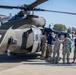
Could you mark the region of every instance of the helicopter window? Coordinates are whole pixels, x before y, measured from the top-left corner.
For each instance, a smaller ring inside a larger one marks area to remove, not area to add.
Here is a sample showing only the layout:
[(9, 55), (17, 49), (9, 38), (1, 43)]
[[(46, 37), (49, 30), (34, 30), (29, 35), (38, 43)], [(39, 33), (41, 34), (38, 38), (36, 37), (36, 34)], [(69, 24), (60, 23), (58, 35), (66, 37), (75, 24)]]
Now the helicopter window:
[(1, 27), (1, 23), (0, 21), (0, 25)]
[(36, 41), (38, 41), (38, 35), (36, 33)]
[(24, 12), (22, 11), (21, 10), (18, 14), (18, 17), (23, 17), (24, 16)]
[(2, 36), (3, 35), (0, 35), (0, 40)]

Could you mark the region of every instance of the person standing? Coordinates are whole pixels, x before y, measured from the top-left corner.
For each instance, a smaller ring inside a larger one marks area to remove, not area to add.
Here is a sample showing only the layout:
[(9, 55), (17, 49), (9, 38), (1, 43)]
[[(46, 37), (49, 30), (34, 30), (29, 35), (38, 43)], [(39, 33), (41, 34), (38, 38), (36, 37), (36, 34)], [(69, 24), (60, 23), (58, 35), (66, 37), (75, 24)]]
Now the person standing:
[(76, 39), (75, 37), (74, 44), (74, 48), (75, 46), (74, 51), (73, 62), (74, 64), (76, 57)]
[[(61, 43), (59, 39), (61, 35), (59, 34), (58, 33), (58, 37), (57, 37), (54, 45), (53, 58), (53, 63), (58, 63), (59, 54), (60, 46)], [(56, 56), (57, 54), (57, 58)]]
[(69, 39), (67, 34), (64, 34), (64, 41), (62, 42), (63, 46), (63, 63), (65, 63), (65, 58), (67, 55), (67, 62), (69, 65), (69, 61), (70, 51), (70, 44), (72, 44), (72, 42), (70, 38)]
[(54, 47), (55, 39), (53, 36), (55, 34), (52, 32), (51, 31), (47, 37), (48, 45), (47, 53), (48, 51), (48, 60), (51, 61), (52, 61), (52, 56)]
[(41, 60), (44, 60), (46, 56), (47, 46), (47, 39), (46, 34), (43, 33), (41, 40)]

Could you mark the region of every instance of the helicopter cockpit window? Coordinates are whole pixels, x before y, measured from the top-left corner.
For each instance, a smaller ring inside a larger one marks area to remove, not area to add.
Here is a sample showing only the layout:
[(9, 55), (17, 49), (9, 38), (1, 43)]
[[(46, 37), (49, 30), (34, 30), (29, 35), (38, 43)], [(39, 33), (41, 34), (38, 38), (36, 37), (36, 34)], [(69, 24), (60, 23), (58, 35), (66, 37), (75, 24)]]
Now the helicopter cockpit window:
[(24, 16), (24, 12), (22, 11), (21, 10), (18, 14), (18, 17), (23, 17)]

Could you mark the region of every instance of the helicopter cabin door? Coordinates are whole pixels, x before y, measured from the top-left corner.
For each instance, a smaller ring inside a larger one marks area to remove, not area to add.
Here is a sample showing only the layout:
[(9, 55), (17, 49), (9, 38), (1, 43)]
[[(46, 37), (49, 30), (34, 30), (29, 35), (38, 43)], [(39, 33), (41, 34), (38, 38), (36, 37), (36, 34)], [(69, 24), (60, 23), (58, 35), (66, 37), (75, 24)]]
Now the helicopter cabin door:
[(38, 52), (40, 41), (40, 37), (41, 37), (39, 32), (41, 31), (37, 28), (32, 28), (34, 35), (34, 40), (33, 44), (32, 53), (36, 52), (37, 50)]

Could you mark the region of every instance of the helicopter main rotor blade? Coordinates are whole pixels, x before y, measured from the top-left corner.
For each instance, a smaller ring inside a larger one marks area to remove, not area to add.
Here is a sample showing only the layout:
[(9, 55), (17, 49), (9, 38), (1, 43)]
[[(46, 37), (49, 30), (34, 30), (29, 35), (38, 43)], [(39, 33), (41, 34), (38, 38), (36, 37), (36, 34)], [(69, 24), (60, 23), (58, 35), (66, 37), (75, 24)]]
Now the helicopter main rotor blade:
[(40, 4), (44, 3), (45, 2), (49, 0), (36, 0), (35, 2), (27, 6), (30, 8), (33, 8), (39, 5)]
[(0, 5), (0, 8), (11, 9), (24, 9), (24, 7), (14, 6), (6, 6)]
[(57, 11), (51, 10), (39, 9), (34, 9), (34, 11), (44, 11), (49, 12), (60, 13), (65, 14), (76, 15), (76, 13), (69, 12)]
[(23, 6), (8, 6), (0, 5), (0, 8), (11, 9), (19, 9), (28, 10), (32, 9), (38, 5), (44, 2), (49, 1), (47, 0), (36, 0), (36, 1), (29, 5)]

